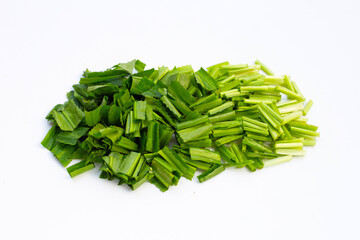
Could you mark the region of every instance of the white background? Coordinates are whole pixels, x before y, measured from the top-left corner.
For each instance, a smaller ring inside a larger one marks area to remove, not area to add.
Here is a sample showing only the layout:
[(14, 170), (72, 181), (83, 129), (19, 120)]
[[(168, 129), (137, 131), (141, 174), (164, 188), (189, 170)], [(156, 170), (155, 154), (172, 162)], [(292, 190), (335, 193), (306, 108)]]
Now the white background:
[[(315, 1), (183, 1), (2, 1), (0, 3), (0, 72), (1, 86), (0, 101), (1, 111), (0, 160), (0, 239), (261, 239), (360, 239), (359, 227), (360, 201), (359, 124), (360, 6), (359, 1)], [(51, 154), (39, 144), (49, 128), (45, 116), (54, 105), (65, 101), (66, 93), (77, 82), (84, 69), (103, 70), (119, 62), (125, 62), (138, 57), (150, 67), (165, 65), (170, 67), (191, 64), (196, 69), (227, 60), (234, 64), (251, 63), (258, 57), (278, 74), (289, 74), (297, 83), (306, 97), (315, 101), (309, 115), (310, 123), (320, 126), (321, 137), (315, 147), (309, 148), (306, 156), (294, 159), (290, 162), (251, 173), (244, 169), (231, 169), (203, 184), (183, 179), (166, 193), (162, 193), (154, 186), (147, 183), (134, 192), (123, 186), (98, 178), (99, 172), (95, 170), (72, 179)]]

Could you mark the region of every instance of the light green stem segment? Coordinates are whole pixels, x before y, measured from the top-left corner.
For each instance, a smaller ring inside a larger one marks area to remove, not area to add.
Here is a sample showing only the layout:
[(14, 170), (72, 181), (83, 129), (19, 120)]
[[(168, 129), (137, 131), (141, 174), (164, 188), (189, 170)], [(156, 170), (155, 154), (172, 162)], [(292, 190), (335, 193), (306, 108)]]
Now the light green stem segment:
[(268, 167), (271, 166), (285, 162), (289, 161), (293, 158), (292, 157), (291, 155), (286, 155), (288, 156), (284, 156), (272, 159), (265, 160), (263, 161), (264, 163), (264, 167)]
[(255, 64), (260, 65), (262, 71), (266, 73), (268, 75), (274, 75), (274, 73), (269, 69), (271, 68), (269, 68), (259, 60), (257, 60), (256, 59)]
[(313, 104), (313, 102), (311, 99), (305, 106), (302, 112), (303, 112), (303, 114), (305, 117)]

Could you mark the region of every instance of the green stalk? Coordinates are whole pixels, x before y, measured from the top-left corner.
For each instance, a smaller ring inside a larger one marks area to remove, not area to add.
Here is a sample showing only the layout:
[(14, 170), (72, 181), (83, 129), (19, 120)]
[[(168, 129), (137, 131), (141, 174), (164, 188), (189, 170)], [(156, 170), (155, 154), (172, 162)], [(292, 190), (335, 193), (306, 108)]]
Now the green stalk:
[(214, 177), (226, 169), (225, 168), (223, 165), (214, 164), (208, 171), (206, 171), (200, 175), (198, 177), (199, 182), (202, 183), (205, 181), (209, 180), (210, 178)]
[(244, 136), (242, 135), (230, 135), (232, 136), (227, 136), (220, 138), (215, 141), (215, 145), (217, 146), (221, 146), (221, 145), (235, 141), (242, 138)]
[(284, 125), (292, 121), (301, 117), (302, 116), (302, 112), (300, 111), (296, 111), (298, 112), (293, 112), (283, 117), (283, 123)]
[(195, 160), (211, 163), (221, 164), (221, 158), (219, 154), (219, 153), (211, 151), (206, 149), (194, 148), (190, 148), (190, 153), (191, 159), (195, 161)]
[(242, 142), (242, 143), (251, 147), (257, 150), (266, 152), (271, 153), (272, 153), (272, 150), (262, 144), (261, 144), (254, 140), (247, 137), (244, 137), (243, 141)]
[(284, 156), (272, 159), (264, 160), (264, 167), (268, 167), (271, 166), (285, 162), (289, 161), (293, 158), (292, 157), (291, 155), (286, 155), (288, 156)]
[(256, 59), (255, 64), (260, 65), (262, 71), (266, 73), (268, 75), (274, 75), (274, 73), (269, 69), (271, 68), (269, 68), (259, 60), (257, 60)]
[(229, 108), (232, 108), (234, 106), (234, 102), (227, 102), (223, 104), (208, 111), (209, 115), (214, 115), (223, 111)]
[(221, 129), (213, 130), (213, 133), (212, 134), (214, 138), (216, 138), (232, 135), (238, 135), (242, 133), (243, 131), (243, 129), (238, 127), (237, 128), (225, 129)]
[(210, 123), (223, 122), (223, 121), (236, 120), (236, 116), (235, 111), (230, 111), (232, 112), (229, 112), (213, 116), (209, 118)]
[(305, 106), (302, 112), (303, 112), (303, 114), (305, 117), (313, 104), (313, 102), (311, 99)]
[(283, 155), (301, 156), (305, 155), (306, 151), (305, 150), (289, 149), (276, 149), (276, 154)]

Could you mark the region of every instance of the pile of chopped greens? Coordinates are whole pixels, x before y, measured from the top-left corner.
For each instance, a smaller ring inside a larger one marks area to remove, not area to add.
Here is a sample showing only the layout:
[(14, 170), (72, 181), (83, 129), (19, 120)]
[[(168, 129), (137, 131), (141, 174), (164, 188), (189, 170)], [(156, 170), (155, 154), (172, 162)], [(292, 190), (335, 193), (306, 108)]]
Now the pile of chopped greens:
[[(52, 152), (67, 170), (72, 178), (94, 168), (96, 164), (100, 166), (100, 178), (111, 180), (117, 179), (120, 184), (126, 184), (134, 190), (147, 181), (155, 185), (162, 191), (166, 191), (171, 185), (176, 185), (182, 176), (191, 181), (197, 169), (203, 172), (196, 177), (201, 183), (220, 173), (229, 167), (241, 168), (246, 167), (252, 172), (258, 169), (291, 160), (293, 156), (301, 156), (305, 154), (303, 146), (315, 146), (315, 138), (319, 136), (318, 127), (308, 124), (307, 114), (313, 102), (309, 100), (305, 105), (305, 99), (298, 87), (287, 75), (281, 76), (276, 75), (266, 66), (257, 60), (254, 65), (243, 64), (231, 65), (226, 61), (195, 72), (190, 65), (170, 69), (163, 66), (156, 69), (145, 70), (145, 64), (137, 59), (127, 63), (121, 63), (101, 72), (91, 72), (86, 70), (80, 80), (67, 95), (68, 101), (53, 108), (46, 118), (54, 124), (42, 142), (43, 146)], [(169, 142), (175, 134), (177, 144), (169, 148)], [(74, 158), (82, 160), (67, 167)]]

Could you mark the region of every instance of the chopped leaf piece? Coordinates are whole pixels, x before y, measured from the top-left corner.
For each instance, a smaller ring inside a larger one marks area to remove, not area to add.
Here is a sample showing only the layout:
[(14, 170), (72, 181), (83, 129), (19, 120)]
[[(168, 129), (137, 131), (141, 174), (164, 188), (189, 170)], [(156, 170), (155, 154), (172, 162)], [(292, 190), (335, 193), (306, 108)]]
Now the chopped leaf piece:
[(56, 136), (58, 131), (58, 128), (55, 126), (53, 126), (48, 132), (47, 134), (41, 143), (43, 146), (49, 150), (51, 150), (52, 149), (54, 145), (56, 140)]
[(200, 137), (201, 136), (209, 134), (213, 128), (214, 127), (210, 124), (205, 124), (205, 125), (188, 128), (178, 131), (178, 133), (180, 137), (184, 142), (193, 141)]
[(171, 94), (180, 100), (184, 102), (189, 105), (193, 103), (196, 99), (177, 81), (174, 81), (170, 83), (169, 90)]
[(75, 100), (71, 100), (67, 102), (61, 107), (61, 111), (59, 111), (54, 109), (53, 112), (53, 116), (61, 130), (66, 131), (73, 131), (78, 125), (84, 117), (85, 116), (83, 111), (77, 107), (74, 101)]
[(305, 116), (314, 102), (310, 101), (305, 104), (305, 98), (296, 83), (287, 75), (276, 75), (259, 60), (254, 61), (256, 65), (220, 63), (195, 72), (190, 65), (170, 69), (166, 66), (145, 70), (146, 65), (138, 59), (125, 63), (119, 63), (104, 71), (93, 72), (86, 69), (80, 81), (66, 94), (67, 100), (64, 104), (57, 104), (45, 118), (54, 124), (41, 142), (66, 168), (74, 158), (82, 160), (66, 169), (72, 177), (89, 170), (100, 164), (100, 178), (111, 180), (118, 180), (118, 185), (128, 185), (133, 191), (147, 181), (164, 191), (177, 184), (182, 176), (191, 180), (197, 169), (205, 170), (204, 174), (198, 176), (199, 181), (203, 182), (225, 170), (226, 167), (246, 168), (253, 172), (264, 167), (288, 161), (294, 156), (305, 155), (304, 146), (314, 146), (320, 134), (317, 126), (311, 125)]
[(222, 112), (227, 109), (232, 108), (234, 106), (234, 102), (227, 102), (223, 104), (208, 111), (208, 112), (210, 115), (214, 115), (218, 113)]
[(123, 136), (118, 140), (118, 141), (113, 144), (116, 145), (122, 148), (134, 151), (137, 151), (138, 149), (138, 145), (134, 142)]
[(84, 136), (88, 131), (90, 129), (86, 127), (80, 127), (71, 132), (60, 132), (56, 137), (56, 141), (60, 142), (61, 143), (72, 145), (75, 145), (80, 137)]
[(194, 148), (190, 148), (190, 153), (192, 161), (193, 160), (203, 161), (205, 162), (212, 163), (221, 164), (221, 158), (219, 154), (219, 153), (211, 151), (206, 149)]
[(150, 121), (148, 125), (146, 143), (146, 151), (149, 152), (156, 152), (159, 150), (160, 146), (159, 127), (159, 123), (152, 121)]
[(67, 170), (70, 176), (73, 177), (74, 177), (80, 174), (90, 170), (96, 167), (95, 166), (93, 163), (87, 164), (85, 160), (82, 161), (71, 166), (67, 168)]
[(292, 157), (291, 155), (286, 155), (288, 156), (284, 156), (272, 159), (264, 160), (264, 167), (267, 167), (278, 164), (288, 161), (289, 161), (293, 158)]
[(163, 103), (167, 108), (175, 117), (179, 119), (181, 116), (180, 112), (178, 111), (168, 98), (165, 95), (161, 97), (161, 100)]
[(270, 149), (264, 145), (259, 143), (256, 141), (247, 137), (244, 137), (243, 142), (243, 144), (245, 144), (257, 150), (266, 152), (271, 153), (272, 153), (271, 149)]
[(174, 167), (186, 178), (190, 180), (192, 179), (195, 173), (196, 169), (188, 165), (172, 150), (167, 147), (165, 147), (159, 151), (159, 154), (170, 164)]
[(194, 119), (180, 123), (179, 122), (176, 126), (176, 128), (178, 131), (184, 129), (196, 126), (197, 125), (202, 124), (208, 122), (209, 119), (207, 115), (204, 115), (204, 116)]
[(195, 76), (197, 83), (198, 83), (207, 90), (210, 91), (214, 91), (218, 89), (218, 85), (216, 81), (202, 68), (199, 71), (195, 72)]
[(313, 104), (313, 102), (311, 99), (305, 106), (302, 112), (305, 117)]
[(145, 116), (147, 103), (146, 101), (135, 101), (134, 104), (134, 118), (137, 120), (145, 120)]
[(133, 152), (131, 152), (123, 161), (121, 165), (118, 170), (118, 173), (120, 173), (124, 174), (131, 177), (140, 159), (141, 155), (141, 153)]
[(205, 172), (198, 176), (198, 179), (200, 183), (204, 183), (203, 182), (208, 180), (213, 177), (214, 177), (225, 170), (225, 169), (224, 165), (222, 165), (214, 164), (209, 170)]
[(52, 149), (51, 150), (51, 151), (55, 156), (62, 164), (65, 168), (72, 160), (72, 157), (71, 159), (72, 154), (76, 151), (76, 147), (71, 145), (68, 145), (60, 143), (56, 143)]

